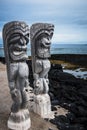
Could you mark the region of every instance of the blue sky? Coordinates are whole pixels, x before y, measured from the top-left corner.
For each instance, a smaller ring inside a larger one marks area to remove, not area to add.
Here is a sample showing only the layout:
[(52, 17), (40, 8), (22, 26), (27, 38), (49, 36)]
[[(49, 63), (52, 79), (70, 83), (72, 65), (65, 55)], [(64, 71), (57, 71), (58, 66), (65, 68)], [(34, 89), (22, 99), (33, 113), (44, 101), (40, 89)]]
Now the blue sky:
[(71, 43), (69, 42), (76, 43), (82, 43), (85, 41), (87, 44), (87, 0), (0, 0), (0, 40), (2, 43), (2, 29), (4, 24), (10, 21), (18, 20), (25, 21), (30, 26), (34, 23), (39, 22), (43, 22), (52, 23), (55, 25), (55, 29), (54, 34), (52, 41), (54, 43), (62, 43), (66, 42)]

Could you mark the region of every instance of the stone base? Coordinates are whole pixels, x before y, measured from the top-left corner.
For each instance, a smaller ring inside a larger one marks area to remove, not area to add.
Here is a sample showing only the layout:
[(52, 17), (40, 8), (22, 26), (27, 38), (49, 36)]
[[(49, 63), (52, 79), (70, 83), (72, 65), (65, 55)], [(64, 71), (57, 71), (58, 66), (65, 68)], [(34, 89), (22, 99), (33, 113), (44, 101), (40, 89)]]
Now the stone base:
[(14, 130), (28, 130), (30, 128), (31, 124), (31, 122), (28, 109), (24, 109), (26, 110), (20, 110), (20, 111), (16, 113), (12, 113), (12, 111), (8, 120), (8, 124), (7, 124), (9, 129)]
[(42, 94), (40, 95), (35, 95), (34, 100), (33, 111), (39, 115), (43, 118), (51, 118), (52, 115), (51, 106), (50, 98), (48, 94)]

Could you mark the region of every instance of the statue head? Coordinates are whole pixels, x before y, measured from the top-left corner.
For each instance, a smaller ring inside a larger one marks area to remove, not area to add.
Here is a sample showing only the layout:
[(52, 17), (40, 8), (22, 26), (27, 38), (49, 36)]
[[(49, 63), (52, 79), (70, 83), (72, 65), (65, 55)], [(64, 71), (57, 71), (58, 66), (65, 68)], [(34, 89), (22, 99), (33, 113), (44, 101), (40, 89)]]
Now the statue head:
[(27, 57), (27, 52), (26, 54), (27, 48), (27, 44), (29, 41), (29, 29), (28, 25), (25, 24), (27, 23), (16, 21), (12, 21), (14, 22), (10, 22), (6, 24), (5, 25), (3, 29), (3, 37), (4, 41), (5, 53), (7, 50), (8, 54), (6, 53), (9, 57), (10, 60), (13, 61), (18, 61), (25, 60)]
[(51, 41), (54, 29), (54, 25), (45, 23), (35, 23), (37, 24), (33, 24), (31, 27), (30, 32), (31, 36), (30, 34), (31, 38), (31, 44), (32, 48), (31, 46), (31, 51), (33, 51), (33, 55), (35, 55), (37, 57), (42, 58), (46, 58), (50, 57), (50, 51)]

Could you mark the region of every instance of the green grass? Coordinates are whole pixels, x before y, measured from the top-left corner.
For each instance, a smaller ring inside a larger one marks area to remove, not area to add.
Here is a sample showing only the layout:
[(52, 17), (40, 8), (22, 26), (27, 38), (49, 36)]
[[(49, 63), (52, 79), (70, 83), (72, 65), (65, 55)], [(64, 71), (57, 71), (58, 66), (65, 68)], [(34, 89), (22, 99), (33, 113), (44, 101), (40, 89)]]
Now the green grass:
[(65, 69), (76, 70), (74, 69), (82, 68), (82, 71), (87, 71), (87, 68), (84, 68), (80, 65), (73, 64), (69, 62), (67, 62), (60, 60), (50, 60), (51, 63), (56, 64), (61, 64), (64, 68)]

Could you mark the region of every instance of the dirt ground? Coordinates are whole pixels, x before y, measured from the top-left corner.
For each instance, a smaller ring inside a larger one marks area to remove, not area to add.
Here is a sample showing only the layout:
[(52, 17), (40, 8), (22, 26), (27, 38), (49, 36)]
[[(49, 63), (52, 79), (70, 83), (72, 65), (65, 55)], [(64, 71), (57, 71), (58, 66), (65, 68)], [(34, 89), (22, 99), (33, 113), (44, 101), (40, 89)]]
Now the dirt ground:
[[(10, 110), (10, 109), (12, 102), (9, 91), (8, 83), (7, 78), (6, 67), (7, 66), (1, 63), (0, 64), (0, 130), (8, 130), (7, 125), (7, 121), (9, 116)], [(50, 129), (55, 130), (59, 130), (55, 127), (57, 126), (55, 126), (48, 121), (46, 121), (43, 119), (39, 117), (39, 116), (32, 112), (30, 112), (31, 123), (31, 127), (30, 130), (48, 130)]]

